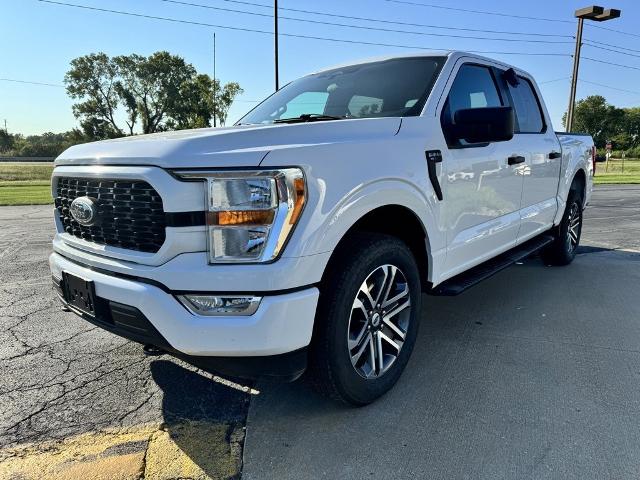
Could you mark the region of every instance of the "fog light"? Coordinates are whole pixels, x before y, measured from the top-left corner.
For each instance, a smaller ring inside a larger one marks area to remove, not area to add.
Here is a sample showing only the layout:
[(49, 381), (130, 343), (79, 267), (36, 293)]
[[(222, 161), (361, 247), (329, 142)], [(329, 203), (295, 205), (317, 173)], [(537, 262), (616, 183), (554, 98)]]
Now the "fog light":
[(179, 295), (178, 298), (185, 307), (195, 315), (212, 316), (223, 316), (227, 315), (234, 316), (248, 316), (254, 314), (258, 308), (262, 297), (250, 296), (236, 296), (192, 295)]

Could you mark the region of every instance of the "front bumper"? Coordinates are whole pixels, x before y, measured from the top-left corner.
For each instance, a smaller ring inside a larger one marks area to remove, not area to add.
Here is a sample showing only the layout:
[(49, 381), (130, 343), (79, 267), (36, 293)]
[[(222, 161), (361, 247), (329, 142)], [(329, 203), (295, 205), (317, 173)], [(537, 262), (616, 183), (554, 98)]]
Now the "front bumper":
[(301, 359), (307, 360), (304, 350), (310, 343), (319, 291), (314, 287), (287, 293), (264, 296), (258, 309), (252, 316), (225, 316), (205, 317), (192, 314), (172, 294), (159, 286), (90, 269), (69, 260), (58, 253), (50, 255), (50, 266), (54, 278), (62, 278), (62, 271), (94, 282), (96, 295), (107, 313), (94, 319), (86, 318), (105, 329), (135, 341), (154, 345), (199, 367), (225, 374), (244, 377), (252, 377), (264, 375), (291, 376), (299, 370)]

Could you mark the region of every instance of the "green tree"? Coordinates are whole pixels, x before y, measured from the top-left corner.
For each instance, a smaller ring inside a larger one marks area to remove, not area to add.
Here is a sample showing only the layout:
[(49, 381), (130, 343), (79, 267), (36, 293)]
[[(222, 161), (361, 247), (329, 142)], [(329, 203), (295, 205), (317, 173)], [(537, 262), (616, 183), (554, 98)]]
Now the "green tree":
[(0, 153), (5, 154), (10, 151), (14, 148), (14, 142), (15, 144), (14, 136), (10, 134), (4, 129), (0, 129)]
[(113, 61), (120, 68), (122, 80), (117, 83), (117, 90), (124, 102), (128, 117), (128, 124), (132, 135), (136, 119), (140, 119), (143, 134), (164, 130), (164, 122), (171, 117), (180, 101), (180, 94), (182, 86), (193, 81), (197, 70), (191, 65), (186, 63), (181, 57), (172, 55), (167, 52), (157, 52), (147, 58), (139, 55), (133, 55), (116, 57)]
[(635, 107), (633, 108), (624, 108), (625, 113), (623, 121), (623, 131), (629, 138), (629, 146), (626, 148), (635, 148), (640, 147), (640, 107)]
[(117, 64), (104, 53), (96, 53), (74, 59), (71, 63), (71, 69), (65, 76), (66, 89), (71, 98), (85, 100), (73, 105), (73, 114), (80, 120), (81, 126), (87, 135), (96, 139), (111, 138), (125, 135), (115, 121), (116, 112), (120, 99), (117, 89), (118, 80), (120, 72)]
[(225, 125), (229, 109), (237, 95), (243, 93), (243, 90), (237, 82), (233, 82), (225, 84), (224, 87), (220, 88), (220, 82), (216, 78), (216, 90), (215, 95), (216, 103), (215, 115), (218, 120), (220, 125)]
[[(577, 102), (574, 110), (574, 121), (573, 130), (575, 131), (588, 133), (593, 137), (595, 145), (599, 148), (604, 148), (607, 141), (612, 140), (614, 136), (623, 132), (623, 121), (625, 114), (623, 110), (611, 105), (607, 103), (605, 98), (599, 95), (593, 95), (585, 98)], [(563, 117), (563, 125), (566, 125), (566, 113)]]
[[(138, 130), (145, 134), (172, 129), (210, 127), (215, 112), (220, 123), (224, 124), (230, 106), (237, 95), (243, 91), (234, 81), (221, 87), (218, 81), (214, 82), (208, 75), (198, 74), (193, 66), (180, 57), (166, 52), (157, 52), (148, 57), (135, 54), (110, 58), (102, 53), (81, 57), (72, 61), (72, 69), (66, 74), (65, 81), (70, 95), (83, 101), (74, 106), (74, 114), (80, 119), (83, 132), (90, 138), (109, 138), (126, 134), (132, 135)], [(117, 125), (116, 118), (124, 119), (124, 126)], [(118, 117), (118, 109), (125, 114)]]
[[(4, 130), (0, 130), (0, 153), (9, 156), (32, 156), (55, 157), (71, 146), (89, 141), (82, 131), (76, 129), (62, 133), (57, 133), (47, 132), (41, 135), (34, 135), (24, 136), (20, 134), (8, 134)], [(10, 148), (2, 148), (2, 145), (10, 145)]]

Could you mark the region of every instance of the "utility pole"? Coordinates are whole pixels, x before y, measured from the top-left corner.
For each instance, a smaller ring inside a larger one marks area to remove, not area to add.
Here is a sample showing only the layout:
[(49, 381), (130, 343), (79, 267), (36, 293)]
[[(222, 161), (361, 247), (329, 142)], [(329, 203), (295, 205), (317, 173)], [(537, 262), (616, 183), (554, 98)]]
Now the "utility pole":
[(620, 17), (622, 11), (615, 9), (605, 9), (599, 6), (590, 6), (575, 11), (575, 16), (578, 20), (572, 77), (571, 82), (570, 97), (567, 115), (566, 128), (567, 132), (571, 132), (573, 127), (574, 114), (580, 57), (582, 43), (583, 25), (585, 19), (593, 20), (598, 22), (602, 22)]
[(213, 111), (214, 127), (217, 127), (217, 92), (216, 69), (216, 35), (214, 31), (213, 38), (213, 96)]
[(278, 0), (274, 0), (274, 31), (275, 65), (275, 90), (278, 91), (279, 89), (279, 58), (278, 35)]

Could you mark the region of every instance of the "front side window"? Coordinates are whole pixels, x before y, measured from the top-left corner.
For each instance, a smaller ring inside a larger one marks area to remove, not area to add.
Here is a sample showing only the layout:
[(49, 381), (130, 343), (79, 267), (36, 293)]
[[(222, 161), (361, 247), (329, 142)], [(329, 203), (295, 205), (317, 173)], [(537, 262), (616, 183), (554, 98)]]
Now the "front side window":
[(523, 77), (518, 77), (519, 81), (517, 86), (507, 84), (513, 101), (516, 117), (516, 133), (541, 133), (545, 127), (540, 105), (538, 101), (532, 86), (529, 80)]
[[(497, 107), (503, 106), (503, 102), (500, 95), (490, 68), (478, 65), (465, 64), (461, 66), (452, 85), (443, 109), (441, 119), (442, 126), (445, 134), (451, 130), (449, 127), (454, 124), (454, 117), (456, 111), (464, 109), (476, 108)], [(464, 140), (456, 140), (447, 138), (448, 145), (467, 144)]]
[(267, 124), (293, 118), (306, 114), (318, 116), (322, 115), (340, 118), (398, 117), (419, 115), (447, 57), (408, 57), (344, 67), (306, 76), (287, 85), (259, 105), (239, 121), (240, 124)]

